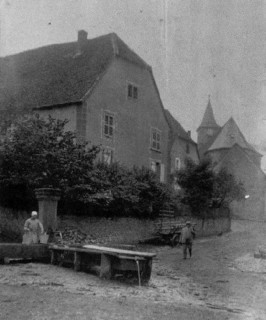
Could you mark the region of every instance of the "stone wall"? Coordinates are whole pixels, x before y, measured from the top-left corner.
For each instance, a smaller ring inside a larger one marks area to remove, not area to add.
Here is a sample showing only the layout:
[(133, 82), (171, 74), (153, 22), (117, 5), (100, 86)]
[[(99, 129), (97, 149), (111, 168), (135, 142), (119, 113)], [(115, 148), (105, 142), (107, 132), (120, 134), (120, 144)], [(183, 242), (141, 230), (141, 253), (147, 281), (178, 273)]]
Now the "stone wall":
[[(122, 218), (112, 219), (93, 217), (83, 218), (85, 217), (68, 216), (62, 217), (58, 217), (58, 229), (63, 230), (67, 226), (79, 229), (80, 231), (84, 232), (105, 243), (121, 243), (126, 244), (137, 243), (139, 240), (146, 239), (153, 237), (156, 230), (156, 226), (161, 221), (160, 219), (152, 220), (141, 220), (134, 218)], [(0, 208), (0, 242), (22, 242), (23, 226), (25, 221), (28, 217), (27, 212), (14, 212), (8, 209)], [(197, 219), (191, 219), (186, 216), (178, 217), (174, 219), (164, 219), (164, 221), (172, 224), (183, 223), (188, 219), (195, 223), (196, 223), (196, 237), (203, 237), (216, 235), (222, 232), (229, 232), (231, 228), (231, 220), (229, 216), (224, 215), (223, 217), (212, 219), (205, 219), (204, 221)]]
[[(161, 222), (159, 219), (151, 221), (152, 220), (141, 220), (133, 218), (125, 218), (111, 219), (91, 217), (91, 218), (83, 218), (78, 219), (74, 217), (70, 217), (59, 220), (59, 229), (63, 230), (67, 226), (71, 225), (71, 226), (79, 229), (84, 232), (105, 243), (123, 243), (125, 244), (136, 243), (140, 240), (152, 238), (154, 236), (156, 229), (156, 225)], [(189, 219), (194, 223), (196, 223), (196, 237), (202, 237), (211, 236), (230, 231), (231, 229), (231, 219), (227, 216), (222, 218), (201, 220), (199, 219)], [(169, 219), (169, 222), (173, 224), (179, 223), (183, 223), (189, 218), (183, 217), (179, 217), (175, 219)]]

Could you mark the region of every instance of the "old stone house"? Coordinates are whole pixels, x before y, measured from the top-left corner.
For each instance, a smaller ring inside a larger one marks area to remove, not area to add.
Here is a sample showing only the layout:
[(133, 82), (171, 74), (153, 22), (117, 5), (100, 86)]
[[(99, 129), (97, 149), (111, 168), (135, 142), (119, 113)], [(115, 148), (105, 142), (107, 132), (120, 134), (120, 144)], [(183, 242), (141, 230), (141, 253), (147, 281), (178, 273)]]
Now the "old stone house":
[(215, 165), (215, 170), (225, 168), (234, 175), (237, 179), (243, 183), (245, 190), (246, 198), (240, 201), (235, 202), (231, 204), (232, 213), (236, 216), (241, 218), (253, 220), (265, 220), (266, 216), (266, 182), (265, 175), (261, 168), (261, 155), (248, 143), (235, 121), (232, 117), (221, 127), (216, 123), (213, 112), (210, 100), (209, 101), (203, 119), (198, 129), (198, 145), (200, 158), (210, 157)]
[(169, 166), (171, 169), (171, 173), (184, 167), (186, 158), (189, 158), (196, 163), (200, 162), (199, 161), (199, 156), (197, 147), (197, 143), (192, 140), (190, 131), (187, 132), (182, 126), (172, 115), (168, 110), (164, 110), (170, 127), (169, 144)]
[(169, 127), (151, 67), (132, 50), (114, 33), (87, 40), (87, 32), (82, 30), (77, 33), (79, 39), (75, 42), (51, 45), (27, 51), (0, 59), (1, 72), (3, 76), (0, 82), (0, 107), (9, 113), (34, 110), (43, 116), (51, 115), (53, 118), (68, 119), (67, 129), (76, 131), (79, 139), (83, 139), (97, 145), (101, 145), (102, 151), (101, 156), (103, 161), (110, 163), (116, 161), (130, 167), (135, 166), (147, 166), (156, 172), (161, 181), (166, 182), (169, 171), (168, 158)]

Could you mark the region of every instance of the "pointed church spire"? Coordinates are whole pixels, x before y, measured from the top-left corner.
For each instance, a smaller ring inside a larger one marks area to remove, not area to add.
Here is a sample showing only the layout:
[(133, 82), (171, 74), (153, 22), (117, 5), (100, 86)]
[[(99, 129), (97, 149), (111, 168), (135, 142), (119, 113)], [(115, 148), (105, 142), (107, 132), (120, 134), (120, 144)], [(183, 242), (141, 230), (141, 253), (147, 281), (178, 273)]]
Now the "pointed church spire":
[(214, 117), (213, 111), (210, 99), (210, 94), (208, 97), (208, 102), (203, 118), (201, 123), (198, 129), (196, 130), (198, 130), (203, 127), (206, 128), (219, 128), (219, 126), (216, 122), (215, 118)]

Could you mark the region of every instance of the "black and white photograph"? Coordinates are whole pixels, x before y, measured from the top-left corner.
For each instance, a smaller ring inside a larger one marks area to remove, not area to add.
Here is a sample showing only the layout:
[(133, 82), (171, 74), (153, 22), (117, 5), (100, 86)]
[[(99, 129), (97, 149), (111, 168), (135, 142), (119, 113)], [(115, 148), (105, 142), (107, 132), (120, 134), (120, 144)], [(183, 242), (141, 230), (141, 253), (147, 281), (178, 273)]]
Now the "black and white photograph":
[(266, 0), (0, 0), (0, 320), (266, 320)]

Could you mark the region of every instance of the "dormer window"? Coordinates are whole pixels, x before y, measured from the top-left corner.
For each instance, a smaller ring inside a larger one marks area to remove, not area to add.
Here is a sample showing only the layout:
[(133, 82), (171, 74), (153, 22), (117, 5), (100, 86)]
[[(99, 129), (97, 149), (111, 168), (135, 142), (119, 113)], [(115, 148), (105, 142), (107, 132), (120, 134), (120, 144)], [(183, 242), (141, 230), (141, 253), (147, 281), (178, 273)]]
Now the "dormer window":
[(127, 89), (127, 95), (128, 99), (138, 99), (138, 87), (134, 85), (129, 83)]

